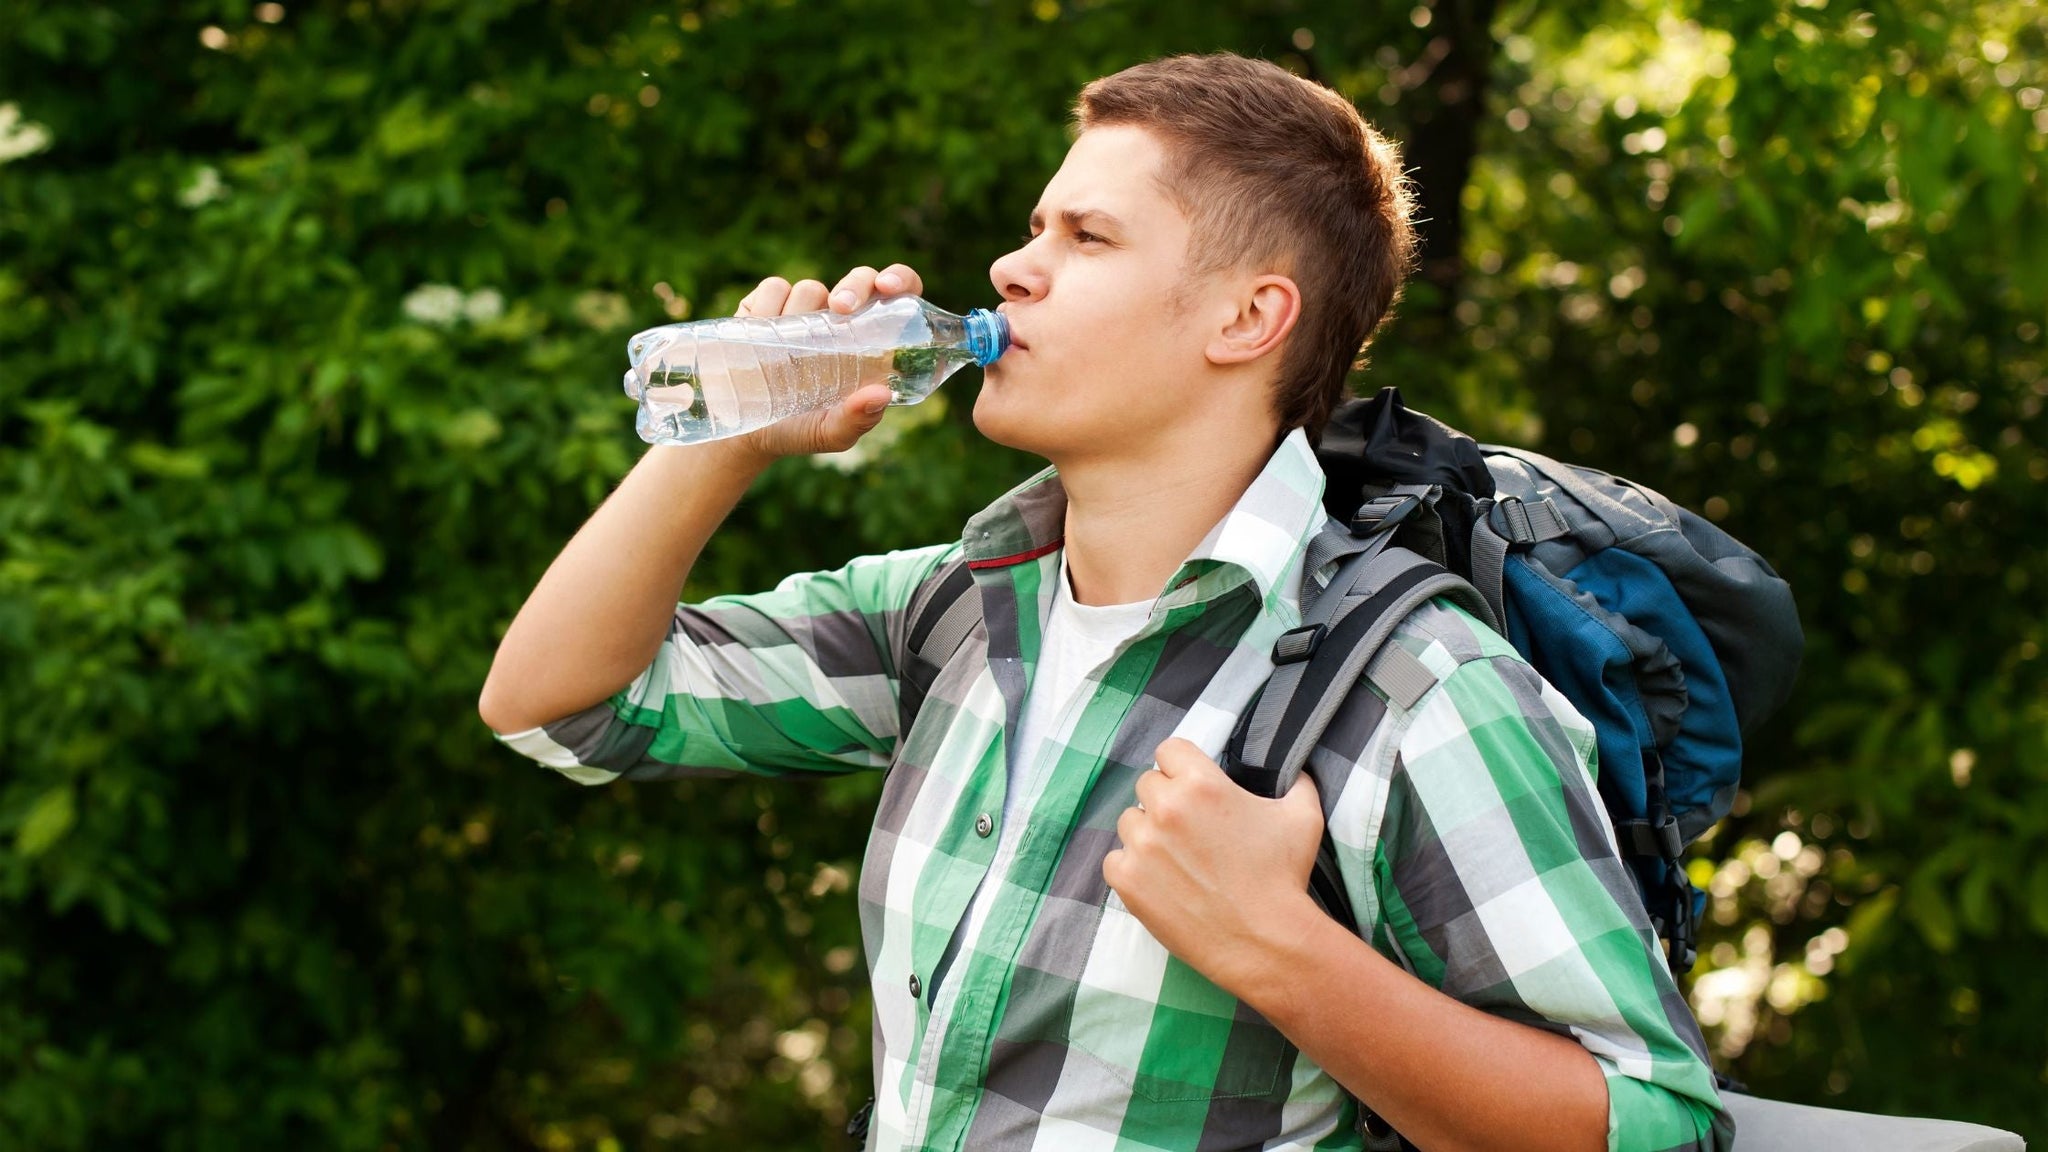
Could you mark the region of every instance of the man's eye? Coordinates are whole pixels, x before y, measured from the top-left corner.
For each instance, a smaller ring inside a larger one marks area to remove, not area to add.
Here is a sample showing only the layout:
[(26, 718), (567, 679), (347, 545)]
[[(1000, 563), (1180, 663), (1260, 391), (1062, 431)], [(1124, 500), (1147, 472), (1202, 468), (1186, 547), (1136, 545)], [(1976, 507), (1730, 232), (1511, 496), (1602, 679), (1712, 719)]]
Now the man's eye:
[[(1103, 238), (1092, 233), (1078, 230), (1071, 234), (1077, 243), (1108, 243)], [(1019, 236), (1018, 242), (1023, 245), (1027, 245), (1037, 240), (1042, 233), (1026, 233)]]

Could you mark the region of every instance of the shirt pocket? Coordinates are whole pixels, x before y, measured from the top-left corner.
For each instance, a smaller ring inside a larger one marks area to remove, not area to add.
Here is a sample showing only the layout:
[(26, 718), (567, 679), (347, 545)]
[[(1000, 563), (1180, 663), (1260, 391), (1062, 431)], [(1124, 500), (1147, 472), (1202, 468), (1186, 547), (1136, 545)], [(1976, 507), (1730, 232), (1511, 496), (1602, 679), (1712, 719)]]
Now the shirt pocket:
[(1077, 988), (1069, 1035), (1071, 1047), (1096, 1062), (1138, 1099), (1166, 1103), (1249, 1097), (1275, 1099), (1284, 1098), (1295, 1049), (1278, 1030), (1245, 1004), (1172, 955), (1151, 934), (1110, 889)]

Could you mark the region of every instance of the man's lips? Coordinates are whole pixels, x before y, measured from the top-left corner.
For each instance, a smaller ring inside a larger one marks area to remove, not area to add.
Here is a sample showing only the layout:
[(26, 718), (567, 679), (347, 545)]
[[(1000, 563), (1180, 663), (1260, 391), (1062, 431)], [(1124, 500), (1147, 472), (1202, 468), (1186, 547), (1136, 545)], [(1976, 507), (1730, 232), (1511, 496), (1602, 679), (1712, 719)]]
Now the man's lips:
[(1020, 350), (1029, 350), (1029, 342), (1023, 339), (1016, 329), (1013, 318), (999, 308), (998, 312), (1003, 315), (1008, 324), (1008, 344), (1009, 348)]

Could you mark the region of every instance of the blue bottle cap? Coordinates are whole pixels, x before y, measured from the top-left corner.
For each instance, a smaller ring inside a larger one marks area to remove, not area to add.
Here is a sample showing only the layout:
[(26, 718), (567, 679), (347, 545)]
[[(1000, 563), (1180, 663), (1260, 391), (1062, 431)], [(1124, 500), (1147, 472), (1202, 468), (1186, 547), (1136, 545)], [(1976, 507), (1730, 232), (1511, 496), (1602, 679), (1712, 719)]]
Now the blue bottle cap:
[(965, 318), (967, 348), (979, 366), (985, 367), (999, 358), (1007, 351), (1011, 344), (1010, 327), (1006, 316), (986, 309), (972, 309)]

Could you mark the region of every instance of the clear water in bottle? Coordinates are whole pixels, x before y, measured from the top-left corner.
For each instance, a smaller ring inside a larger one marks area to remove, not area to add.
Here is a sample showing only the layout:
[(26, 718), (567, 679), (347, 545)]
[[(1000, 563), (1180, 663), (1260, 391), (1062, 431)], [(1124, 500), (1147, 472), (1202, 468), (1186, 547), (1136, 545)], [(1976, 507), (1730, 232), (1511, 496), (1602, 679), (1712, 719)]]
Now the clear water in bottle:
[(873, 383), (890, 386), (896, 404), (915, 404), (966, 363), (990, 364), (1009, 347), (1007, 318), (979, 308), (962, 318), (910, 295), (877, 300), (849, 316), (824, 311), (778, 317), (733, 317), (659, 326), (634, 335), (627, 346), (631, 367), (623, 379), (626, 393), (640, 403), (636, 430), (649, 443), (693, 443), (742, 434), (797, 413), (834, 405), (859, 388)]

